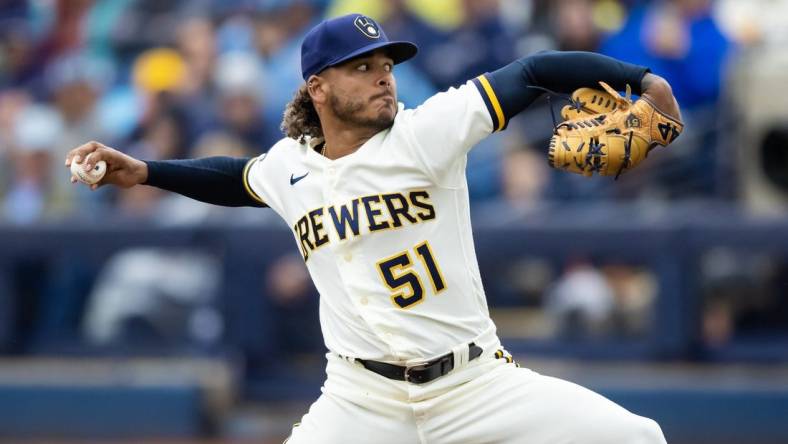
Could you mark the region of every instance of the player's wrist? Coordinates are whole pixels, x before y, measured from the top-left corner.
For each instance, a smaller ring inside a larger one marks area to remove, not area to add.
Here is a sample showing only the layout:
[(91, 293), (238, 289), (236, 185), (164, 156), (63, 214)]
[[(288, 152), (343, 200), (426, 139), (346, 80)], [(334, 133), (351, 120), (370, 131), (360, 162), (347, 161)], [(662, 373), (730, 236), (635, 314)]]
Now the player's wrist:
[(670, 88), (670, 86), (666, 80), (662, 77), (652, 73), (648, 72), (642, 77), (641, 84), (641, 91), (644, 93), (651, 89), (660, 89), (665, 87)]
[(670, 84), (662, 77), (648, 72), (643, 78), (641, 82), (641, 86), (642, 96), (646, 98), (659, 110), (663, 113), (677, 120), (681, 121), (681, 116), (678, 104), (673, 94)]
[(143, 184), (147, 184), (149, 177), (149, 170), (147, 162), (141, 160), (133, 159), (133, 164), (132, 169), (133, 173), (133, 177), (135, 177), (135, 185)]

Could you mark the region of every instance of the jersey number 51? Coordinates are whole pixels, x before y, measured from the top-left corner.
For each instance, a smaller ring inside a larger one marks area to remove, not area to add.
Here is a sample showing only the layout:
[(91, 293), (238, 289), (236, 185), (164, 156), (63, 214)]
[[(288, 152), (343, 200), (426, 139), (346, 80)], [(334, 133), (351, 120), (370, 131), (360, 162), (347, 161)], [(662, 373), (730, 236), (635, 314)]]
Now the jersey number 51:
[[(397, 306), (404, 309), (410, 308), (424, 300), (424, 287), (421, 279), (413, 268), (414, 263), (411, 259), (411, 255), (409, 249), (382, 260), (377, 263), (378, 270), (384, 283), (392, 291), (391, 300)], [(413, 249), (427, 271), (435, 294), (445, 290), (446, 286), (445, 281), (435, 259), (428, 242), (424, 241)]]

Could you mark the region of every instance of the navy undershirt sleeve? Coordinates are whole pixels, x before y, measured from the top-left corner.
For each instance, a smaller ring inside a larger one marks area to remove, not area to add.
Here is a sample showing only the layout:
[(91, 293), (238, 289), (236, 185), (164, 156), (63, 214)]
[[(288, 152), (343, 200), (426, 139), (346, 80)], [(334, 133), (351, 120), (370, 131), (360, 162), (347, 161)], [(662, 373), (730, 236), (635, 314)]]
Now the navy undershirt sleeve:
[(249, 206), (254, 207), (266, 206), (253, 198), (245, 188), (243, 174), (249, 158), (214, 157), (196, 159), (180, 160), (145, 161), (148, 167), (148, 179), (144, 184), (156, 187), (183, 195), (200, 201), (217, 205), (233, 207)]
[(544, 88), (555, 92), (568, 94), (580, 87), (590, 87), (600, 89), (598, 81), (604, 81), (617, 90), (623, 91), (628, 83), (634, 94), (640, 94), (642, 77), (650, 70), (646, 67), (627, 63), (604, 55), (588, 52), (570, 51), (566, 52), (552, 51), (543, 51), (514, 62), (494, 72), (485, 74), (497, 99), (506, 121), (523, 110), (545, 92), (528, 86)]

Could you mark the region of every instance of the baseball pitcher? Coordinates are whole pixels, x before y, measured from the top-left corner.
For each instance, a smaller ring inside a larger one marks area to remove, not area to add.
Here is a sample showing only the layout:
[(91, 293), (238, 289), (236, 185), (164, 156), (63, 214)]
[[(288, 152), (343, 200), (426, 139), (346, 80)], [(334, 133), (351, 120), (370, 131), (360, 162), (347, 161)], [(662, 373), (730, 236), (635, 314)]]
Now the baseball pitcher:
[[(519, 367), (501, 344), (491, 321), (474, 251), (465, 171), (467, 152), (483, 138), (507, 127), (507, 122), (547, 90), (572, 95), (551, 143), (549, 161), (554, 167), (581, 174), (619, 175), (635, 166), (656, 146), (669, 144), (684, 129), (669, 85), (647, 69), (588, 52), (544, 52), (529, 56), (434, 96), (413, 110), (398, 104), (394, 67), (418, 53), (413, 43), (390, 41), (376, 21), (357, 13), (324, 21), (310, 31), (302, 43), (303, 84), (286, 110), (282, 127), (286, 135), (265, 154), (251, 159), (219, 157), (188, 160), (140, 161), (94, 141), (70, 151), (65, 164), (82, 163), (86, 171), (105, 160), (107, 173), (97, 185), (154, 186), (217, 205), (270, 207), (286, 221), (320, 295), (320, 321), (327, 349), (327, 377), (320, 397), (290, 434), (290, 444), (339, 443), (519, 443), (542, 444), (569, 443), (665, 443), (659, 426), (582, 387)], [(618, 92), (630, 89), (641, 96), (636, 102)]]

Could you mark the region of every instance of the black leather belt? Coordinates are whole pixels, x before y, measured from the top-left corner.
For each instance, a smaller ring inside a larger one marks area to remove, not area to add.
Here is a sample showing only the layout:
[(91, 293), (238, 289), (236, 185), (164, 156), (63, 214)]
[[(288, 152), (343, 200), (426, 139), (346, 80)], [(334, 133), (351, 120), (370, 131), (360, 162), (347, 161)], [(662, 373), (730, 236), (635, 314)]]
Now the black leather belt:
[[(360, 363), (367, 369), (380, 375), (390, 379), (410, 382), (416, 384), (421, 384), (429, 382), (450, 372), (454, 367), (454, 354), (451, 352), (422, 364), (414, 366), (400, 366), (377, 361), (358, 359), (355, 360)], [(469, 361), (481, 356), (483, 350), (473, 343), (469, 343)]]

